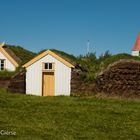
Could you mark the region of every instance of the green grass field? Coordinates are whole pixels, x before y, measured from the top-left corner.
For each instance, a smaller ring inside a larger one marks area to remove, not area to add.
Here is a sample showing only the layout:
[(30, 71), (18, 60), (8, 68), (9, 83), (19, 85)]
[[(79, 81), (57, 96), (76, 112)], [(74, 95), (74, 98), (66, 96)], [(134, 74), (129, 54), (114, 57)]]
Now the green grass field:
[(93, 97), (62, 97), (64, 96), (56, 97), (41, 97), (13, 94), (7, 93), (3, 90), (0, 90), (0, 130), (11, 131), (16, 131), (16, 136), (5, 136), (0, 135), (0, 140), (15, 140), (13, 139), (22, 140), (93, 140), (140, 140), (140, 101), (125, 100), (115, 99), (101, 99)]

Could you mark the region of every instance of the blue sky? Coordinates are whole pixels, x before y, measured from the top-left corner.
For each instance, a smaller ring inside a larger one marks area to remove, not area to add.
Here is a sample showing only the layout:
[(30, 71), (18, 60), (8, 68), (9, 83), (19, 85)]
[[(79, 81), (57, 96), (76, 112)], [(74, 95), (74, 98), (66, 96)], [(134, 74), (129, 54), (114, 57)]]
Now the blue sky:
[(37, 52), (43, 49), (55, 48), (75, 55), (86, 54), (87, 39), (90, 41), (90, 52), (95, 52), (99, 55), (107, 50), (114, 54), (126, 52), (126, 53), (130, 53), (140, 29), (140, 7), (139, 9), (140, 1), (138, 0), (0, 0), (0, 5), (1, 9), (0, 16), (0, 42), (4, 41), (9, 44), (15, 45), (19, 45), (29, 50)]

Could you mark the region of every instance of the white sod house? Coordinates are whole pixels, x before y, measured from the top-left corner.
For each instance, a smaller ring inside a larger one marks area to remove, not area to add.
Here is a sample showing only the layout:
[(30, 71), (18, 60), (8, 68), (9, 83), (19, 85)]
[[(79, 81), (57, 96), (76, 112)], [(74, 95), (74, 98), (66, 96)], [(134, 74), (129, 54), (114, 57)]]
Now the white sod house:
[(66, 95), (70, 95), (71, 89), (71, 71), (74, 66), (63, 58), (59, 56), (55, 53), (49, 50), (46, 51), (40, 54), (36, 57), (22, 66), (26, 69), (26, 94), (29, 94), (41, 96), (49, 96)]
[(5, 43), (1, 43), (0, 46), (0, 71), (6, 70), (9, 71), (15, 71), (18, 66), (19, 66), (18, 61), (19, 58), (9, 49), (6, 47)]

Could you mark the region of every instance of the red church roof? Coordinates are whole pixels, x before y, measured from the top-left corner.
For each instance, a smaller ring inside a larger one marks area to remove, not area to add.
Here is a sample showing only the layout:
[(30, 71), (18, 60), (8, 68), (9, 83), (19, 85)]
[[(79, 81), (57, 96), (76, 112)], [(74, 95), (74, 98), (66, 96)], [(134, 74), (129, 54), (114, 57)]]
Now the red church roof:
[(132, 50), (133, 51), (140, 51), (140, 33), (139, 33), (134, 46)]

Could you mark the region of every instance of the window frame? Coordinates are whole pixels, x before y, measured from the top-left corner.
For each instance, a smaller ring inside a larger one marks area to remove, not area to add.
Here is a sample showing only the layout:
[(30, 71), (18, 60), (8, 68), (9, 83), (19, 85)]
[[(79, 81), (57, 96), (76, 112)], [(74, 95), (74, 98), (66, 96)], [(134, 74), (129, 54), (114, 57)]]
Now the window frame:
[[(54, 71), (54, 62), (43, 62), (42, 66), (42, 70), (45, 71), (50, 71), (48, 72), (53, 71)], [(47, 65), (48, 68), (45, 68), (47, 63), (48, 67)], [(52, 64), (51, 69), (49, 65), (51, 64), (51, 66)]]

